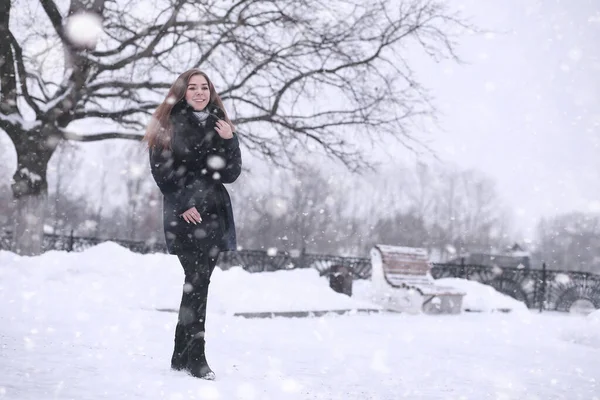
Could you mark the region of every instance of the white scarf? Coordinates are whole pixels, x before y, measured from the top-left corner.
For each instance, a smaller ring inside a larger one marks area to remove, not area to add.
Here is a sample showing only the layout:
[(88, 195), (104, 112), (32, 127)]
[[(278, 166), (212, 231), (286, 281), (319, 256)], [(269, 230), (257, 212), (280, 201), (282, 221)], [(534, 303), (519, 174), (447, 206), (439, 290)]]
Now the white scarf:
[(207, 119), (209, 115), (209, 112), (205, 110), (200, 110), (202, 111), (193, 111), (193, 114), (195, 118), (200, 125), (204, 127), (206, 123)]

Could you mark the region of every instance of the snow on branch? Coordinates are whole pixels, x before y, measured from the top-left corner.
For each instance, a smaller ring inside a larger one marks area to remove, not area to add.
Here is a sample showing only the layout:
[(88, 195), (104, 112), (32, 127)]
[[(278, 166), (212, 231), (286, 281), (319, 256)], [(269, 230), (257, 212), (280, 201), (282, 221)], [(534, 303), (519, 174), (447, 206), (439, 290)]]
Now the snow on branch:
[(75, 88), (73, 83), (66, 83), (66, 86), (61, 86), (61, 89), (59, 90), (54, 98), (49, 100), (46, 104), (42, 105), (40, 108), (43, 113), (47, 113), (51, 110), (60, 105), (60, 103), (67, 100), (72, 95)]
[(108, 132), (101, 133), (87, 134), (81, 134), (61, 129), (62, 134), (64, 139), (69, 140), (83, 142), (88, 142), (99, 141), (109, 139), (125, 139), (130, 140), (141, 141), (144, 136), (137, 133)]
[(33, 121), (24, 120), (20, 114), (16, 113), (8, 114), (4, 114), (0, 112), (0, 128), (4, 129), (5, 131), (10, 132), (10, 127), (15, 127), (21, 131), (29, 131), (36, 128), (41, 126), (41, 121), (37, 120)]

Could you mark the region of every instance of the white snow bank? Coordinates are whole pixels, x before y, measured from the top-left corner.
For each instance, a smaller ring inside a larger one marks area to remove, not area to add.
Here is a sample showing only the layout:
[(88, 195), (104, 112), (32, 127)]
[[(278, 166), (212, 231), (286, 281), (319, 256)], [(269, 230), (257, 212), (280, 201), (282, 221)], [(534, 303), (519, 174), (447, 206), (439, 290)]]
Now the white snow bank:
[(162, 254), (152, 255), (142, 255), (136, 254), (112, 242), (106, 242), (82, 252), (72, 253), (61, 251), (51, 251), (36, 257), (22, 257), (6, 251), (0, 251), (0, 297), (6, 301), (21, 305), (24, 312), (46, 309), (50, 306), (68, 312), (79, 313), (82, 319), (91, 318), (96, 312), (126, 308), (134, 309), (145, 308), (153, 308), (175, 303), (181, 295), (177, 293), (183, 282), (176, 259)]
[[(183, 271), (176, 256), (161, 254), (143, 255), (132, 252), (113, 242), (105, 242), (82, 252), (72, 253), (52, 251), (36, 257), (21, 257), (6, 251), (0, 252), (0, 298), (6, 288), (1, 282), (10, 282), (18, 288), (10, 293), (20, 293), (28, 299), (24, 304), (34, 309), (50, 299), (56, 306), (72, 312), (79, 312), (80, 304), (95, 304), (98, 308), (178, 309), (184, 277)], [(376, 309), (380, 307), (335, 292), (329, 288), (328, 280), (312, 269), (256, 273), (245, 272), (240, 266), (226, 271), (216, 268), (212, 276), (208, 306), (208, 313), (232, 314), (242, 312), (272, 312)], [(91, 315), (91, 311), (84, 311), (85, 315)]]
[[(467, 294), (463, 297), (462, 311), (469, 311), (492, 312), (498, 311), (528, 312), (526, 305), (512, 298), (497, 291), (492, 287), (478, 282), (455, 278), (443, 278), (435, 281), (438, 285), (452, 287), (458, 289)], [(364, 301), (375, 301), (376, 295), (369, 280), (360, 280), (354, 282), (353, 289), (353, 296)]]
[(318, 271), (314, 269), (288, 270), (258, 273), (249, 273), (238, 266), (225, 271), (216, 268), (211, 280), (211, 295), (215, 296), (209, 301), (217, 303), (216, 308), (225, 313), (232, 312), (304, 311), (348, 310), (367, 309), (379, 309), (380, 307), (369, 302), (361, 301), (333, 291), (330, 287), (327, 279), (319, 276)]
[(497, 311), (528, 312), (527, 306), (523, 303), (509, 296), (499, 292), (491, 286), (474, 281), (456, 278), (443, 278), (435, 281), (441, 286), (449, 286), (464, 291), (466, 294), (463, 299), (462, 309), (466, 311), (494, 312)]

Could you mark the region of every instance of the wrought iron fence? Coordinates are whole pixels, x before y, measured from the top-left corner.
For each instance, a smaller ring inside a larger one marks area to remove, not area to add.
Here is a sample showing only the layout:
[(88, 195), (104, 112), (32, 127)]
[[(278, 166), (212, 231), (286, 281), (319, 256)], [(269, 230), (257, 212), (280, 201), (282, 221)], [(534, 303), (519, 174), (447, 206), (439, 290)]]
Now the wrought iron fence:
[[(547, 270), (544, 264), (542, 269), (514, 268), (463, 264), (452, 264), (434, 263), (431, 269), (431, 274), (434, 279), (453, 277), (477, 281), (492, 286), (498, 291), (525, 303), (529, 308), (543, 310), (569, 311), (574, 304), (583, 302), (600, 310), (600, 275), (584, 272), (553, 270)], [(371, 262), (369, 258), (303, 253), (275, 252), (260, 250), (242, 250), (234, 252), (225, 252), (220, 255), (219, 266), (224, 270), (238, 265), (250, 272), (264, 272), (300, 268), (314, 268), (323, 276), (329, 275), (330, 271), (337, 270), (341, 266), (352, 275), (353, 279), (369, 279), (371, 274)], [(147, 241), (143, 242), (123, 240), (107, 239), (48, 234), (44, 236), (43, 250), (81, 251), (105, 241), (110, 240), (134, 252), (145, 254), (167, 252), (163, 241)], [(10, 249), (10, 236), (5, 233), (0, 235), (0, 249)]]
[(515, 268), (458, 264), (434, 264), (431, 270), (432, 276), (436, 279), (451, 277), (461, 278), (480, 282), (492, 286), (498, 291), (525, 303), (530, 308), (544, 310), (569, 311), (576, 303), (588, 305), (600, 310), (600, 275), (585, 272), (550, 270), (543, 264), (542, 269)]

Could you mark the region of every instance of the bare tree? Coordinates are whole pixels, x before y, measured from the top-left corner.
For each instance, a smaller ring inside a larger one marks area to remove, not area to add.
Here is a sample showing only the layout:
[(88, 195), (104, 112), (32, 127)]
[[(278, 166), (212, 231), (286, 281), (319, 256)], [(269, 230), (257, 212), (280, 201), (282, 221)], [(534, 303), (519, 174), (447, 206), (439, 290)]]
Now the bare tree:
[(432, 212), (426, 219), (430, 222), (432, 239), (441, 255), (445, 254), (447, 245), (452, 245), (458, 252), (476, 251), (488, 251), (506, 246), (508, 238), (506, 234), (508, 214), (504, 211), (493, 181), (478, 172), (471, 170), (453, 170), (441, 173), (433, 184), (436, 188)]
[(549, 268), (600, 273), (600, 216), (596, 214), (575, 212), (541, 220), (538, 224), (538, 245), (533, 257), (548, 264)]
[(434, 177), (430, 167), (424, 163), (417, 163), (415, 166), (413, 176), (414, 180), (412, 184), (407, 188), (406, 192), (410, 200), (411, 207), (412, 207), (418, 218), (424, 218), (430, 211), (434, 203), (435, 177)]
[(96, 236), (98, 237), (102, 229), (103, 217), (103, 211), (105, 210), (107, 197), (106, 195), (107, 191), (108, 170), (104, 165), (100, 174), (99, 181), (97, 185), (98, 203), (93, 212), (92, 215), (95, 227), (94, 231)]
[(244, 248), (263, 249), (272, 247), (289, 251), (294, 250), (316, 252), (337, 253), (341, 251), (345, 254), (357, 252), (356, 238), (363, 235), (364, 225), (358, 222), (358, 216), (348, 217), (345, 205), (349, 192), (344, 190), (317, 168), (308, 166), (294, 171), (282, 170), (270, 177), (268, 184), (257, 183), (251, 175), (232, 191), (232, 198), (236, 215), (236, 225), (240, 243)]
[(290, 247), (301, 251), (309, 250), (322, 252), (331, 249), (328, 244), (334, 241), (340, 225), (331, 219), (336, 214), (335, 210), (336, 206), (341, 200), (332, 188), (331, 181), (324, 177), (320, 170), (314, 167), (306, 167), (296, 171), (291, 181), (291, 186), (288, 198), (289, 204), (289, 209), (285, 216), (285, 231)]
[(144, 207), (147, 203), (145, 198), (149, 197), (150, 189), (145, 183), (148, 183), (148, 165), (140, 146), (128, 146), (125, 151), (126, 164), (124, 181), (127, 206), (127, 237), (130, 241), (138, 239), (139, 223), (141, 215), (146, 213)]
[(59, 228), (64, 227), (70, 209), (69, 205), (65, 204), (62, 200), (68, 197), (72, 197), (69, 192), (72, 192), (72, 184), (75, 178), (74, 171), (78, 170), (82, 163), (82, 159), (78, 157), (76, 146), (72, 142), (63, 141), (57, 147), (49, 163), (49, 168), (53, 174), (54, 186), (52, 190), (48, 209), (51, 215), (53, 232), (58, 232)]
[[(456, 34), (466, 27), (459, 16), (449, 11), (444, 1), (424, 0), (362, 2), (358, 0), (242, 0), (237, 1), (187, 0), (157, 0), (150, 9), (139, 0), (71, 0), (68, 9), (60, 9), (54, 0), (21, 3), (15, 0), (0, 2), (0, 93), (0, 128), (7, 133), (17, 151), (18, 163), (12, 188), (17, 204), (15, 223), (15, 252), (31, 254), (40, 252), (42, 228), (47, 190), (46, 171), (48, 162), (60, 140), (96, 141), (117, 138), (138, 139), (150, 112), (158, 105), (176, 75), (189, 67), (201, 67), (213, 76), (222, 97), (231, 107), (244, 147), (285, 166), (300, 149), (319, 150), (341, 161), (353, 170), (364, 165), (360, 144), (347, 139), (349, 130), (360, 127), (363, 138), (386, 134), (411, 147), (420, 144), (409, 130), (418, 117), (434, 112), (429, 97), (411, 70), (406, 49), (421, 49), (434, 58), (454, 57)], [(76, 131), (73, 123), (84, 121), (95, 124), (98, 119), (109, 121), (103, 130)], [(95, 19), (99, 19), (104, 34), (96, 38), (86, 36), (96, 28)]]
[(0, 181), (0, 231), (9, 231), (10, 220), (9, 216), (13, 213), (13, 202), (12, 196), (10, 190), (10, 184)]
[(374, 227), (371, 246), (378, 243), (414, 247), (427, 247), (429, 240), (429, 233), (424, 221), (415, 210), (407, 210), (406, 212), (394, 214), (385, 218), (379, 219)]
[(242, 247), (254, 249), (277, 247), (285, 250), (302, 249), (312, 252), (365, 256), (374, 244), (383, 243), (427, 248), (438, 257), (447, 257), (449, 245), (463, 251), (487, 251), (491, 249), (504, 249), (509, 243), (507, 216), (492, 181), (485, 176), (470, 170), (442, 171), (419, 163), (413, 170), (399, 166), (384, 173), (368, 173), (358, 178), (351, 174), (332, 174), (309, 166), (303, 171), (282, 171), (269, 177), (269, 184), (263, 185), (256, 176), (249, 176), (233, 193), (238, 231)]

